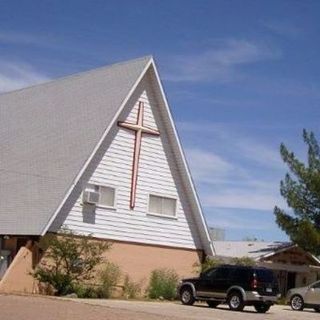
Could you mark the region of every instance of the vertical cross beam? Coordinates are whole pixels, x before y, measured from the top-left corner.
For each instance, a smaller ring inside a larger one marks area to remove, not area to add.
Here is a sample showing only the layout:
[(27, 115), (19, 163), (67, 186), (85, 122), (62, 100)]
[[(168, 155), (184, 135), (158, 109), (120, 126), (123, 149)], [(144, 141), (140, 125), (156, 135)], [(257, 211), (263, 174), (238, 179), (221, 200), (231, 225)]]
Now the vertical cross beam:
[(135, 206), (136, 192), (138, 177), (139, 162), (140, 156), (142, 137), (143, 134), (147, 134), (155, 136), (159, 136), (160, 135), (159, 131), (145, 126), (143, 125), (144, 113), (144, 103), (139, 100), (138, 114), (136, 123), (121, 122), (121, 121), (118, 122), (118, 126), (135, 132), (135, 138), (133, 158), (132, 169), (131, 187), (130, 200), (130, 207), (132, 210)]

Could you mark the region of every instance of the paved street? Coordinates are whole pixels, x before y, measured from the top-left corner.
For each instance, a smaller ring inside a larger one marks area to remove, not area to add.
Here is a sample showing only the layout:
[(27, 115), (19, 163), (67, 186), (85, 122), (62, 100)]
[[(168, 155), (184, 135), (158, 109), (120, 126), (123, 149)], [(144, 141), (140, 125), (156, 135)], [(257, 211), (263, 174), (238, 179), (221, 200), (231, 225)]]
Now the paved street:
[(177, 320), (187, 319), (216, 320), (247, 320), (254, 319), (291, 320), (306, 319), (310, 320), (319, 319), (319, 315), (311, 310), (306, 310), (302, 312), (293, 312), (289, 307), (283, 306), (273, 306), (267, 314), (257, 314), (252, 307), (247, 307), (244, 312), (231, 312), (224, 305), (216, 309), (211, 309), (202, 304), (190, 307), (184, 306), (178, 303), (158, 302), (150, 302), (115, 300), (98, 300), (62, 299), (46, 297), (32, 296), (24, 296), (0, 295), (0, 319), (3, 320), (72, 320), (96, 320), (100, 319), (109, 320), (164, 320), (168, 319)]

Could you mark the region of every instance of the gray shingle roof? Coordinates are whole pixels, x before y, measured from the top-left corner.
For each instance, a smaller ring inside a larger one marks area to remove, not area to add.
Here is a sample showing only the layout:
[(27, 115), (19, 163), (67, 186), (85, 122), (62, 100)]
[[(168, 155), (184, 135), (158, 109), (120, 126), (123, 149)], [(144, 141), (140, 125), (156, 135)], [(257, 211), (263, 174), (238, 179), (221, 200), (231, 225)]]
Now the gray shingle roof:
[(152, 57), (142, 58), (93, 70), (32, 87), (0, 95), (0, 230), (0, 234), (22, 234), (36, 235), (40, 234), (59, 205), (86, 161), (89, 157), (124, 100)]
[(281, 249), (291, 247), (293, 244), (289, 242), (280, 242), (276, 241), (272, 242), (256, 241), (213, 241), (214, 248), (217, 256), (234, 258), (249, 257), (253, 259), (257, 260), (267, 255), (272, 254), (276, 252)]

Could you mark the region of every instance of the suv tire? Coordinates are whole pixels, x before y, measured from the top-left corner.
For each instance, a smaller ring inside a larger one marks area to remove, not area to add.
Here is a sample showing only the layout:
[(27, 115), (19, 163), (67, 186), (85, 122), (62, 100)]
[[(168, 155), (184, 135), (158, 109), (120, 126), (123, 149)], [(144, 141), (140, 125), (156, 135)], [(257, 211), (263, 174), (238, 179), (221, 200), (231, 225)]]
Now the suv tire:
[(192, 289), (190, 287), (184, 286), (186, 287), (182, 287), (182, 289), (180, 291), (180, 299), (182, 303), (182, 304), (187, 305), (193, 305), (195, 301), (195, 298), (194, 298)]
[(219, 304), (219, 302), (215, 301), (207, 300), (209, 301), (206, 301), (209, 307), (212, 308), (216, 308)]
[(268, 304), (262, 303), (258, 303), (260, 304), (255, 304), (254, 306), (255, 310), (259, 313), (265, 313), (269, 310), (271, 306)]
[(244, 304), (242, 296), (240, 292), (234, 291), (228, 295), (227, 302), (230, 309), (230, 310), (235, 311), (242, 311), (244, 308)]
[(299, 295), (293, 295), (290, 300), (290, 305), (292, 309), (293, 310), (298, 311), (302, 311), (304, 308), (304, 302), (303, 298)]

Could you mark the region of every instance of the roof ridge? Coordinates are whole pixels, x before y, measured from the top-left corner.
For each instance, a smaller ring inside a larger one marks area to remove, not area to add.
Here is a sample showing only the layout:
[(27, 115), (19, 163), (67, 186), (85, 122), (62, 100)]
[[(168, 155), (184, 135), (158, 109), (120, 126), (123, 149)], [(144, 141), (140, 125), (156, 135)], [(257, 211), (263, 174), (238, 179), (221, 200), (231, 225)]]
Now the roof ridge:
[(35, 87), (47, 86), (57, 82), (68, 80), (72, 78), (78, 77), (84, 75), (93, 73), (96, 71), (101, 70), (108, 69), (119, 66), (132, 63), (137, 62), (140, 60), (146, 60), (146, 63), (152, 59), (153, 59), (153, 55), (146, 55), (144, 56), (124, 61), (121, 61), (110, 64), (97, 67), (96, 68), (78, 72), (73, 74), (68, 75), (52, 79), (36, 84), (6, 92), (0, 93), (0, 98), (4, 96), (16, 93), (21, 91), (28, 90)]

